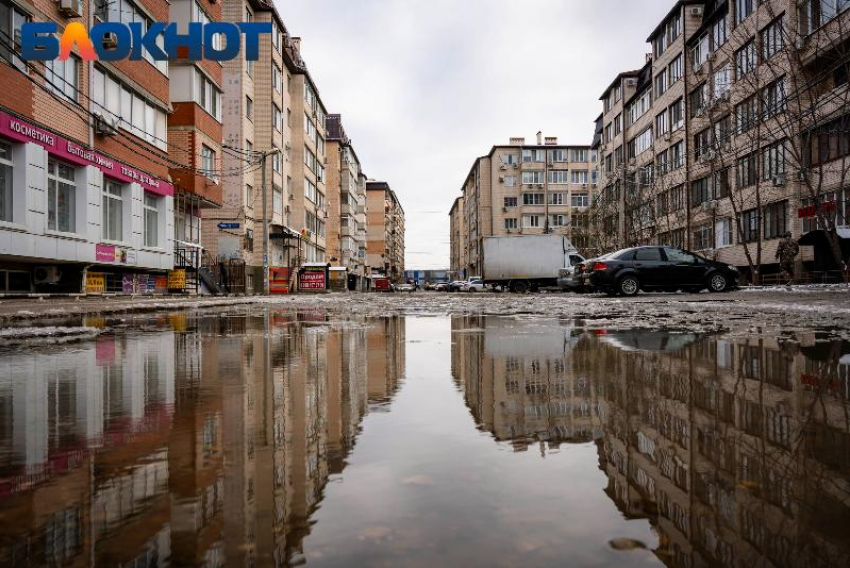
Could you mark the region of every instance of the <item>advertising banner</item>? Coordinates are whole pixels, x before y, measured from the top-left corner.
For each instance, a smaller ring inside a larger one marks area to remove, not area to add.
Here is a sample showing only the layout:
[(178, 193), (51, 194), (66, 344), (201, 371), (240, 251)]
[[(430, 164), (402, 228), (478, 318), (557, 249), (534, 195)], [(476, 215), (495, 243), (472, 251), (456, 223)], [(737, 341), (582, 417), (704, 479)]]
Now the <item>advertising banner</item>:
[(288, 294), (290, 291), (289, 287), (290, 273), (290, 268), (270, 268), (269, 273), (269, 290), (271, 294)]
[(326, 290), (325, 271), (323, 270), (310, 270), (308, 269), (301, 273), (299, 283), (300, 289), (305, 290)]
[(167, 286), (169, 290), (184, 290), (186, 287), (186, 273), (185, 269), (177, 269), (168, 272), (168, 282)]
[(96, 273), (88, 272), (86, 275), (86, 283), (85, 290), (86, 294), (104, 294), (106, 286), (106, 275), (103, 273)]

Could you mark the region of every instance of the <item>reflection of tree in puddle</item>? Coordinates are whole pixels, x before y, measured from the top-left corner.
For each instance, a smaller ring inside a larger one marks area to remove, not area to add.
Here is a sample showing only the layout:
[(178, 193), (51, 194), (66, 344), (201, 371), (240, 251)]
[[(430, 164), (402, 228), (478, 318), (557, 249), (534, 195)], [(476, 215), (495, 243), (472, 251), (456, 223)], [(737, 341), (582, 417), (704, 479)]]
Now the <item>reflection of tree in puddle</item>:
[(476, 317), (453, 319), (453, 331), (477, 327), (478, 333), (455, 333), (452, 355), (453, 375), (479, 427), (492, 433), (497, 441), (510, 441), (516, 449), (526, 449), (531, 442), (596, 442), (601, 470), (609, 477), (605, 491), (625, 517), (650, 519), (659, 537), (653, 553), (668, 566), (842, 566), (850, 564), (850, 348), (845, 342), (815, 342), (812, 335), (793, 343), (772, 338), (730, 339), (657, 333), (585, 335), (570, 339), (570, 329), (556, 322), (530, 325), (505, 319)]

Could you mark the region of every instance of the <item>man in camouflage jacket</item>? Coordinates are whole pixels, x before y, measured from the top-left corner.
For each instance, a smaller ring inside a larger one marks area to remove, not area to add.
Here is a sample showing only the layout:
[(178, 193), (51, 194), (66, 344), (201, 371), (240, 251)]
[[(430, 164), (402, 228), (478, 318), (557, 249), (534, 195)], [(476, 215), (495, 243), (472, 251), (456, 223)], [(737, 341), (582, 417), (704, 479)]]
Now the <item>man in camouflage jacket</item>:
[(799, 253), (800, 249), (798, 244), (792, 237), (791, 232), (786, 232), (783, 239), (777, 247), (776, 257), (779, 261), (782, 278), (789, 284), (793, 281), (795, 260)]

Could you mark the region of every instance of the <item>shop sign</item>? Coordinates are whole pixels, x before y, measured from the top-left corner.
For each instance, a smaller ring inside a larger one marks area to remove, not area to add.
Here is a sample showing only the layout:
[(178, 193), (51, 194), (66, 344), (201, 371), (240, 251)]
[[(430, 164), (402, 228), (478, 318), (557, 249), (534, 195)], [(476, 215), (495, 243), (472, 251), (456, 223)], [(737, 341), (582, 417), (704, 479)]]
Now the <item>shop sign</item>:
[(98, 263), (120, 264), (131, 265), (135, 264), (136, 260), (135, 252), (109, 245), (103, 244), (96, 244), (95, 258)]
[(86, 275), (86, 283), (85, 290), (86, 294), (102, 294), (105, 292), (106, 276), (104, 273), (96, 273), (88, 272)]
[(303, 290), (323, 290), (326, 288), (325, 279), (325, 270), (307, 270), (300, 274), (299, 286)]
[(177, 269), (168, 272), (168, 282), (167, 286), (169, 290), (184, 290), (186, 287), (186, 273), (185, 269)]
[(21, 120), (7, 113), (0, 111), (0, 135), (22, 142), (31, 142), (43, 147), (51, 154), (66, 161), (82, 166), (90, 165), (96, 167), (110, 177), (124, 183), (139, 183), (145, 190), (159, 195), (170, 196), (174, 193), (174, 185), (153, 177), (139, 170), (115, 161), (111, 158), (94, 151), (85, 148), (69, 140)]

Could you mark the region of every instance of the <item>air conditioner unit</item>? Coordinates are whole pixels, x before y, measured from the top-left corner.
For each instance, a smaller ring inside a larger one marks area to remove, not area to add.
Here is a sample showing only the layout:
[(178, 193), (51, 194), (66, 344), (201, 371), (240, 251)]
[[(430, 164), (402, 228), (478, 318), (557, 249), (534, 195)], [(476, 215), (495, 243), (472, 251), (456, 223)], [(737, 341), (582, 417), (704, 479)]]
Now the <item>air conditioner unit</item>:
[(94, 119), (94, 129), (97, 134), (104, 136), (111, 136), (117, 134), (117, 118), (108, 118), (100, 114), (95, 114)]
[(508, 167), (504, 164), (502, 164), (500, 168), (501, 171), (505, 171), (507, 168)]
[(57, 266), (41, 266), (35, 268), (33, 272), (33, 279), (35, 284), (55, 284), (59, 282), (61, 278), (61, 272)]
[(588, 185), (587, 183), (583, 183), (582, 186), (583, 189), (585, 189), (589, 186)]
[(796, 49), (801, 50), (805, 49), (806, 43), (806, 38), (802, 36), (798, 37), (797, 37), (795, 41), (795, 45)]
[(506, 230), (507, 234), (512, 234), (512, 230), (510, 229), (508, 229)]
[(513, 168), (516, 169), (520, 168), (519, 167), (519, 165), (515, 163), (514, 165), (513, 163)]
[(287, 204), (284, 208), (284, 212), (287, 213), (291, 212), (290, 211), (290, 206), (288, 205)]
[(689, 9), (689, 15), (693, 17), (702, 17), (703, 15), (703, 7), (701, 6), (694, 6)]
[(598, 183), (592, 183), (592, 187), (595, 188), (599, 187), (598, 186)]
[(637, 85), (637, 79), (631, 78), (626, 80), (626, 86), (629, 87), (636, 87)]
[(671, 137), (671, 133), (669, 132), (665, 132), (663, 136), (664, 141), (670, 141)]
[(551, 162), (551, 160), (548, 164), (548, 166), (551, 167), (549, 168), (554, 167), (554, 162)]
[(786, 183), (786, 179), (784, 174), (778, 174), (773, 177), (773, 185), (779, 187), (784, 186)]
[(78, 18), (82, 16), (83, 12), (83, 4), (82, 0), (59, 0), (59, 10), (62, 15), (68, 18)]
[(537, 184), (537, 188), (539, 189), (543, 189), (544, 185), (543, 187), (543, 184)]
[(714, 211), (717, 207), (717, 201), (713, 200), (708, 201), (704, 202), (701, 205), (701, 209), (703, 212), (707, 212)]
[(503, 207), (502, 210), (503, 212), (507, 212), (508, 210), (508, 208), (507, 207)]
[(797, 172), (797, 177), (799, 182), (804, 182), (808, 180), (808, 171), (804, 169), (802, 169)]

